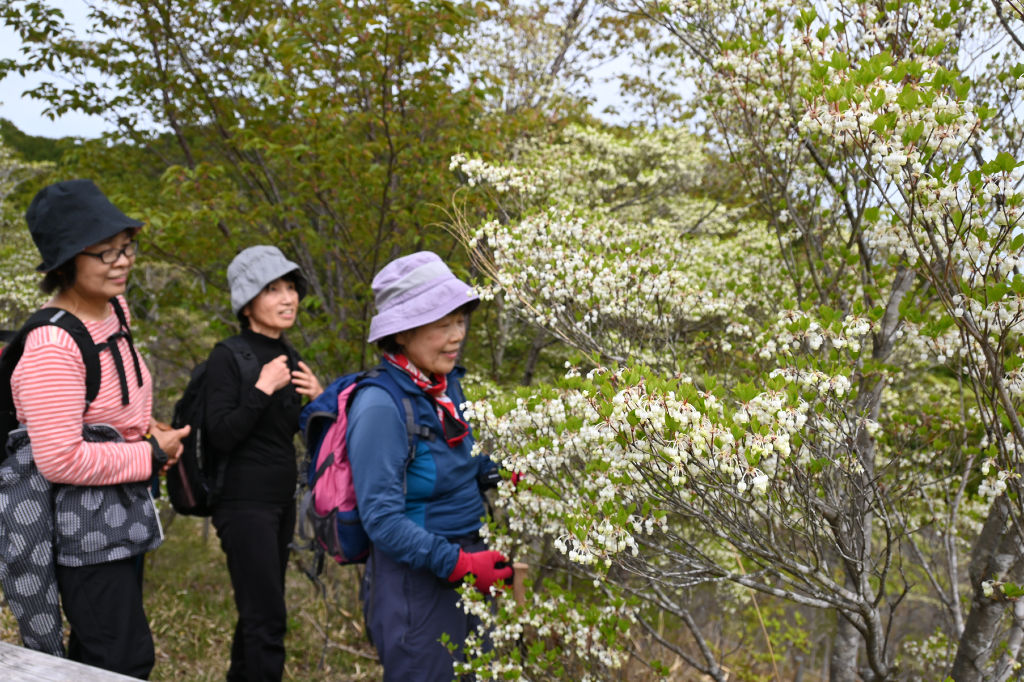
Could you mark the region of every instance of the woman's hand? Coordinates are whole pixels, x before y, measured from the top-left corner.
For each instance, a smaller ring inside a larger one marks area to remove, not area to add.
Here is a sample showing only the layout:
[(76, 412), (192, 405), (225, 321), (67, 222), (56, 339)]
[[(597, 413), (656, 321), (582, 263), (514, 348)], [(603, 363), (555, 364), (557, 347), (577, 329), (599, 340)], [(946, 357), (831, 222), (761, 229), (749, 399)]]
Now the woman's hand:
[(269, 395), (286, 386), (291, 382), (291, 375), (287, 363), (287, 356), (282, 354), (265, 364), (262, 368), (259, 376), (255, 384), (256, 388)]
[(291, 373), (291, 383), (295, 385), (298, 393), (308, 396), (311, 400), (316, 398), (324, 391), (316, 376), (308, 365), (300, 360), (298, 364), (300, 369)]
[(191, 432), (191, 425), (186, 425), (179, 429), (174, 429), (164, 424), (151, 419), (150, 432), (160, 448), (168, 456), (168, 460), (159, 473), (166, 473), (169, 468), (177, 463), (183, 451), (182, 441)]

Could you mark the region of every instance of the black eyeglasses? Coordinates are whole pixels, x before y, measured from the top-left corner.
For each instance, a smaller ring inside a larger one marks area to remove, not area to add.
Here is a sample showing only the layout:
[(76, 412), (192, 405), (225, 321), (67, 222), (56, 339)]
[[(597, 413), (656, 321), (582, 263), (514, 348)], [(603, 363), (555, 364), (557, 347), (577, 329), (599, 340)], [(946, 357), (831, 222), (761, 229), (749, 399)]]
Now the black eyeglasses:
[(138, 241), (132, 240), (126, 244), (123, 248), (112, 248), (96, 253), (85, 251), (80, 253), (97, 258), (105, 264), (113, 264), (123, 255), (131, 259), (137, 254), (138, 248)]

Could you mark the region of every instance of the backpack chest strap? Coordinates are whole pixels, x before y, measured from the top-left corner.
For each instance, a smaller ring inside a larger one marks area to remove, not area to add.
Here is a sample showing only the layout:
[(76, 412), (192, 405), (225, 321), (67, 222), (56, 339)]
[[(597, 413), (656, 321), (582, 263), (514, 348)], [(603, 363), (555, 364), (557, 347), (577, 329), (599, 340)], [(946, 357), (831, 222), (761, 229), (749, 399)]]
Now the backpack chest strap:
[(97, 345), (97, 351), (108, 349), (114, 362), (120, 386), (122, 405), (129, 405), (129, 392), (123, 358), (117, 341), (122, 338), (126, 340), (133, 362), (137, 384), (140, 388), (144, 384), (139, 358), (133, 343), (131, 334), (127, 327), (123, 327), (108, 337), (106, 341)]

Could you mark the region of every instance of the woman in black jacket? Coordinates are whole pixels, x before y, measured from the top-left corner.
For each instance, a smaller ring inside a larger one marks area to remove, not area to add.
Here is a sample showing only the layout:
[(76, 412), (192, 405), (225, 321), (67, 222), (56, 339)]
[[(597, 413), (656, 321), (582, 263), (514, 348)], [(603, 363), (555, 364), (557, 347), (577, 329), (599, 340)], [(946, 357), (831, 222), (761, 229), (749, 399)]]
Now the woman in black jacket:
[[(243, 327), (238, 337), (251, 354), (242, 365), (228, 345), (218, 344), (209, 357), (205, 423), (215, 457), (226, 464), (223, 484), (212, 518), (226, 556), (238, 613), (227, 680), (281, 680), (284, 664), (284, 640), (287, 618), (284, 594), (284, 579), (295, 522), (294, 494), (298, 474), (294, 441), (303, 396), (314, 398), (323, 391), (315, 375), (286, 341), (282, 333), (294, 324), (300, 299), (306, 292), (306, 281), (300, 269), (273, 246), (253, 246), (242, 251), (228, 267), (232, 309)], [(259, 367), (258, 375), (245, 376), (248, 366)]]

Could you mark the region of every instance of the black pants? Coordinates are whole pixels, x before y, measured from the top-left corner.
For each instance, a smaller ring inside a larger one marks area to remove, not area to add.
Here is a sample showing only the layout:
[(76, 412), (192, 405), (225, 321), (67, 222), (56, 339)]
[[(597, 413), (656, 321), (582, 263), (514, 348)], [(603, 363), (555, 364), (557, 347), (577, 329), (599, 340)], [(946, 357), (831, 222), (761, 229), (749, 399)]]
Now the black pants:
[(231, 652), (231, 661), (227, 679), (232, 682), (279, 681), (283, 674), (285, 653), (284, 641), (287, 625), (287, 617), (284, 593), (284, 580), (296, 516), (294, 502), (285, 505), (243, 508), (217, 508), (212, 519), (226, 557), (238, 614)]
[(154, 665), (155, 656), (152, 636), (142, 603), (141, 577), (136, 557), (117, 561), (80, 567), (56, 566), (56, 574), (64, 612), (71, 626), (68, 653), (70, 659), (100, 668), (141, 679), (147, 679)]

